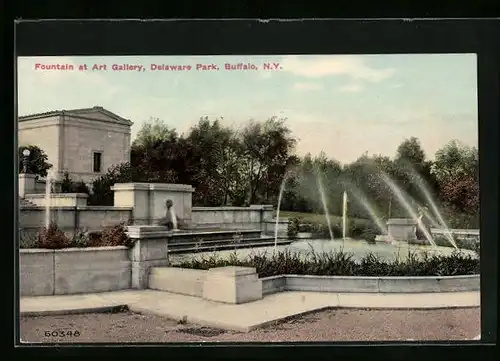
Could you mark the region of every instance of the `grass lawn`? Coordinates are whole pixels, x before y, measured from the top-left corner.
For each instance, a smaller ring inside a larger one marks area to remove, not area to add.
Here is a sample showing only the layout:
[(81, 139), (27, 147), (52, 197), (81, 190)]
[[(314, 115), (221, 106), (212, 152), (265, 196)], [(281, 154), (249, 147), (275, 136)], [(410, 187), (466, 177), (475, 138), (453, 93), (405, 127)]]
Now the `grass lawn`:
[[(310, 213), (298, 212), (284, 211), (280, 211), (280, 218), (298, 218), (301, 222), (310, 223), (326, 223), (326, 218), (324, 214)], [(340, 225), (342, 222), (342, 217), (335, 215), (330, 215), (330, 220), (332, 224), (336, 224)], [(354, 220), (361, 223), (364, 222), (368, 223), (370, 221), (366, 219), (354, 218), (348, 218), (348, 220)]]

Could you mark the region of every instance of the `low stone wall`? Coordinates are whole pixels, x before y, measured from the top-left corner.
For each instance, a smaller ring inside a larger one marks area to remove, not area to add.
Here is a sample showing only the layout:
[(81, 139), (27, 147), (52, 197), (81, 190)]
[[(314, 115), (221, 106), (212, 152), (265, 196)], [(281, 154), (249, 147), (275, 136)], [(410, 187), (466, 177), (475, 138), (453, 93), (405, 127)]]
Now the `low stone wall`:
[[(66, 207), (85, 206), (87, 205), (88, 195), (84, 193), (51, 193), (49, 201), (49, 205), (52, 207)], [(32, 203), (37, 206), (41, 206), (45, 207), (47, 202), (45, 194), (26, 194), (24, 198), (28, 201)]]
[(278, 276), (262, 278), (263, 288), (264, 294), (270, 294), (283, 291), (298, 291), (352, 293), (423, 293), (446, 292), (455, 292), (480, 291), (480, 275), (463, 276), (425, 277), (363, 277), (341, 276), (322, 276), (300, 275), (285, 275), (283, 276)]
[[(77, 206), (75, 207), (52, 207), (50, 210), (51, 220), (56, 222), (59, 228), (66, 232), (73, 232), (78, 229), (86, 229), (90, 231), (100, 231), (103, 227), (114, 225), (122, 222), (127, 223), (132, 217), (132, 208), (125, 208), (101, 206)], [(27, 232), (31, 231), (35, 232), (41, 230), (45, 225), (45, 207), (37, 206), (25, 207), (20, 208), (19, 219), (19, 228)]]
[(20, 249), (20, 296), (34, 296), (74, 294), (111, 291), (131, 288), (131, 263), (126, 247), (101, 247), (99, 248), (74, 248), (58, 250), (32, 249)]
[(204, 270), (187, 269), (171, 267), (160, 269), (153, 267), (149, 274), (149, 281), (148, 288), (152, 289), (181, 294), (198, 297), (203, 297), (203, 285), (207, 275), (208, 271)]
[(274, 211), (272, 205), (252, 205), (248, 207), (192, 207), (192, 221), (195, 226), (199, 228), (217, 228), (240, 229), (260, 229), (266, 233), (267, 228), (265, 222), (272, 220)]

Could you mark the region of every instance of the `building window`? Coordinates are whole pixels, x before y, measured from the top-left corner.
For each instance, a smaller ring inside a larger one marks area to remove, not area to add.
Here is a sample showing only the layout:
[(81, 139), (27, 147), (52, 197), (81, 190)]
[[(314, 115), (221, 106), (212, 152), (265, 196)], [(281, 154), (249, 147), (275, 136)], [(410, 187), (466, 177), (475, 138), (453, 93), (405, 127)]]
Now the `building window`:
[(101, 173), (102, 169), (102, 153), (100, 152), (94, 152), (93, 155), (93, 172), (96, 173)]

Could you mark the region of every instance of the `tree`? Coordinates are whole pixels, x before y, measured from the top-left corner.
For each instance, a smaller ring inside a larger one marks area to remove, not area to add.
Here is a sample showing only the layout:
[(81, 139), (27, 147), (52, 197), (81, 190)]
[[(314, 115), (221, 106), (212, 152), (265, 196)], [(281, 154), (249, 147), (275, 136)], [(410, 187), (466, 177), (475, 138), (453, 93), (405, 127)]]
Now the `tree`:
[(435, 160), (431, 169), (437, 180), (439, 187), (440, 198), (447, 203), (453, 206), (459, 211), (471, 214), (479, 212), (479, 161), (477, 148), (467, 146), (455, 140), (453, 140), (436, 152)]
[[(404, 140), (398, 147), (395, 159), (395, 163), (397, 166), (395, 176), (404, 187), (406, 192), (418, 201), (418, 203), (425, 203), (426, 200), (419, 188), (423, 186), (431, 188), (430, 191), (436, 190), (436, 182), (431, 172), (431, 162), (426, 160), (426, 156), (423, 150), (419, 139), (415, 137), (412, 137)], [(423, 180), (425, 184), (421, 184)]]
[(37, 146), (34, 145), (22, 146), (18, 147), (19, 171), (23, 172), (24, 168), (24, 158), (23, 151), (27, 148), (30, 152), (27, 162), (27, 173), (36, 175), (42, 177), (46, 177), (48, 173), (47, 171), (52, 168), (52, 164), (48, 163), (48, 157), (44, 151)]
[[(269, 198), (269, 194), (277, 194), (279, 190), (279, 186), (284, 176), (283, 166), (286, 165), (291, 153), (295, 146), (296, 140), (291, 136), (291, 131), (286, 125), (286, 119), (282, 118), (272, 117), (263, 123), (252, 121), (251, 120), (241, 133), (241, 140), (244, 150), (245, 170), (248, 175), (247, 181), (248, 193), (248, 203), (254, 203), (263, 198)], [(266, 184), (265, 179), (270, 179), (273, 177), (279, 179), (275, 182)]]
[(415, 137), (410, 138), (406, 139), (399, 145), (397, 149), (395, 161), (398, 162), (407, 162), (414, 166), (419, 166), (423, 164), (425, 160), (425, 153), (422, 148), (419, 139)]
[(201, 117), (197, 125), (191, 128), (186, 140), (192, 147), (197, 157), (198, 161), (195, 165), (196, 170), (193, 181), (197, 183), (197, 189), (194, 196), (197, 203), (207, 206), (218, 206), (227, 203), (238, 184), (233, 181), (237, 181), (240, 174), (239, 169), (239, 161), (241, 157), (241, 147), (233, 131), (228, 128), (223, 126), (218, 119), (212, 121), (207, 117)]
[(131, 168), (130, 163), (123, 163), (111, 167), (103, 176), (95, 179), (92, 183), (92, 192), (89, 197), (88, 202), (91, 205), (98, 205), (113, 206), (114, 202), (114, 195), (111, 187), (116, 183), (127, 183), (132, 181), (133, 168)]
[(159, 142), (170, 141), (177, 138), (178, 136), (175, 129), (169, 127), (164, 121), (157, 118), (150, 118), (148, 121), (144, 122), (137, 134), (132, 146), (141, 147), (148, 147)]
[(161, 120), (156, 118), (152, 118), (144, 123), (138, 133), (136, 138), (133, 143), (131, 151), (131, 158), (132, 178), (137, 182), (166, 183), (176, 183), (186, 167), (183, 161), (191, 158), (180, 159), (188, 156), (189, 148), (182, 142), (175, 129), (171, 128)]

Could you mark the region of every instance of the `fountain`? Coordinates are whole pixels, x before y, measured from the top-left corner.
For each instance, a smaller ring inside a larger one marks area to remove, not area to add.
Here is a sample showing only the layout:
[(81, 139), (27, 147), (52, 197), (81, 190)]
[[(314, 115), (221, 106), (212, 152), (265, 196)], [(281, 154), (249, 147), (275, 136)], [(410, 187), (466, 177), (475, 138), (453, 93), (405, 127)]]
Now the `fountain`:
[[(319, 174), (319, 170), (317, 170), (316, 175), (319, 190), (322, 203), (324, 210), (327, 223), (331, 241), (335, 240), (334, 239), (329, 212), (327, 206), (326, 197), (323, 184), (322, 181), (321, 175)], [(343, 234), (345, 230), (345, 227), (343, 227)], [(344, 234), (344, 238), (345, 240), (345, 236)]]
[(422, 232), (429, 243), (430, 244), (435, 247), (437, 246), (428, 230), (426, 229), (421, 220), (421, 216), (416, 213), (407, 200), (402, 190), (385, 174), (381, 172), (381, 176), (386, 185), (391, 189), (397, 198), (399, 202), (405, 209), (413, 220), (417, 221), (417, 226)]
[(349, 188), (350, 192), (363, 208), (367, 211), (370, 218), (374, 223), (377, 227), (382, 235), (388, 235), (387, 228), (384, 224), (376, 211), (374, 206), (368, 200), (365, 195), (351, 185)]
[(178, 226), (177, 217), (173, 205), (169, 210), (171, 216), (172, 226), (172, 230), (174, 231), (178, 231)]
[[(440, 225), (441, 226), (437, 228), (445, 228), (445, 236), (452, 246), (458, 249), (458, 247), (452, 236), (450, 231), (439, 210), (433, 199), (433, 198), (428, 190), (424, 180), (420, 176), (411, 166), (410, 170), (413, 176), (416, 180), (416, 184), (421, 192), (424, 196), (431, 207), (434, 213), (438, 218)], [(430, 221), (433, 223), (438, 223)]]
[(342, 238), (344, 242), (346, 238), (347, 222), (347, 193), (344, 189), (343, 195), (342, 210)]
[(46, 178), (45, 189), (45, 228), (48, 229), (50, 225), (50, 220), (51, 200), (51, 186), (52, 182), (50, 174), (47, 174)]
[(282, 198), (284, 191), (286, 182), (288, 177), (288, 173), (285, 173), (285, 174), (281, 183), (278, 198), (277, 210), (276, 215), (276, 221), (274, 233), (274, 251), (277, 251), (278, 236), (279, 222), (280, 205), (282, 200)]

